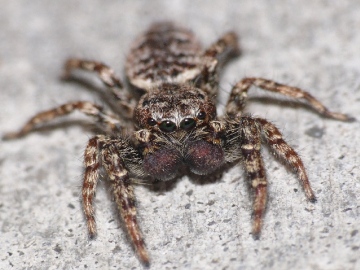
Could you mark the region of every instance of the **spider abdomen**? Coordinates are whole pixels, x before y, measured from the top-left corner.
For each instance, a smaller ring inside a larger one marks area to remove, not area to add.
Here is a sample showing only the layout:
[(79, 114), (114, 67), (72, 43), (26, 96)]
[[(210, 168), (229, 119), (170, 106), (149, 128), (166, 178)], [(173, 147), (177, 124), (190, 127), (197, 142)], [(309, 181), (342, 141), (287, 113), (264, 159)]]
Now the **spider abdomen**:
[(199, 42), (191, 31), (178, 26), (170, 22), (166, 23), (156, 23), (145, 33), (138, 38), (134, 43), (131, 51), (127, 59), (126, 66), (126, 72), (130, 82), (134, 86), (147, 92), (151, 91), (155, 87), (162, 85), (164, 83), (183, 83), (192, 80), (201, 73), (201, 47)]

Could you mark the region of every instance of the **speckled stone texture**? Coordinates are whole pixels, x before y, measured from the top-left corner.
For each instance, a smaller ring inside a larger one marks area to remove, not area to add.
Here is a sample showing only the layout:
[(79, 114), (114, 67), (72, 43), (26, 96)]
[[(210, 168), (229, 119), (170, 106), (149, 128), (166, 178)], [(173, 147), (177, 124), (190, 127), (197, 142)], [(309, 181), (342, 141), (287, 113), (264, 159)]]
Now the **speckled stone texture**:
[[(103, 87), (94, 75), (84, 76), (88, 84), (61, 81), (62, 65), (66, 58), (72, 56), (101, 60), (111, 66), (123, 77), (124, 60), (133, 39), (153, 21), (174, 20), (194, 30), (204, 45), (208, 45), (227, 30), (234, 30), (240, 35), (243, 56), (231, 63), (222, 75), (219, 112), (221, 113), (232, 84), (246, 76), (259, 76), (298, 86), (308, 90), (332, 109), (348, 113), (359, 118), (360, 82), (360, 1), (249, 1), (228, 0), (214, 1), (108, 1), (94, 0), (82, 1), (64, 0), (60, 1), (28, 0), (10, 1), (0, 0), (0, 134), (17, 129), (34, 113), (74, 100), (86, 100), (104, 103), (95, 89)], [(254, 88), (252, 102), (247, 111), (276, 123), (289, 143), (301, 154), (318, 200), (316, 204), (308, 203), (296, 177), (264, 149), (265, 160), (269, 182), (269, 202), (260, 240), (256, 241), (250, 236), (252, 199), (241, 166), (229, 169), (218, 182), (199, 182), (185, 177), (174, 182), (155, 187), (136, 186), (139, 219), (151, 257), (151, 269), (360, 269), (360, 191), (359, 148), (360, 143), (359, 122), (346, 123), (325, 119), (303, 106)], [(88, 240), (80, 199), (83, 151), (87, 141), (92, 135), (89, 119), (76, 113), (22, 139), (8, 142), (0, 141), (0, 269), (138, 269), (142, 268), (124, 231), (106, 182), (100, 182), (96, 199), (96, 215), (99, 230), (97, 240)]]

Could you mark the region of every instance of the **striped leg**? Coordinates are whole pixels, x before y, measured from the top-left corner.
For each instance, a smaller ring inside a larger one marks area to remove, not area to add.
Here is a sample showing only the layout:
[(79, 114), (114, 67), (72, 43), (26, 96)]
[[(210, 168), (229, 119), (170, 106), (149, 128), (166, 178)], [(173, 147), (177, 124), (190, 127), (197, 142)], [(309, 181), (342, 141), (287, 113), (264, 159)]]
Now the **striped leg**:
[(244, 161), (245, 166), (245, 170), (250, 181), (251, 185), (255, 192), (255, 199), (253, 207), (253, 236), (258, 239), (261, 229), (262, 219), (265, 209), (267, 201), (267, 185), (266, 174), (260, 150), (261, 146), (261, 133), (257, 125), (255, 120), (250, 117), (242, 117), (241, 120), (241, 151)]
[(64, 104), (60, 106), (47, 111), (41, 112), (32, 117), (18, 132), (10, 133), (5, 134), (3, 138), (6, 139), (13, 139), (18, 138), (27, 134), (43, 124), (48, 122), (53, 119), (66, 115), (76, 110), (81, 112), (87, 115), (97, 118), (98, 122), (104, 126), (107, 130), (112, 131), (118, 131), (120, 128), (120, 122), (118, 118), (110, 112), (106, 112), (102, 107), (95, 104), (88, 102), (78, 101)]
[(305, 168), (302, 161), (299, 156), (284, 140), (279, 130), (271, 123), (264, 119), (256, 118), (255, 120), (258, 124), (268, 144), (274, 152), (292, 168), (297, 174), (298, 179), (301, 181), (306, 195), (309, 201), (314, 202), (317, 200), (314, 194), (307, 176)]
[(85, 215), (87, 223), (88, 230), (90, 238), (94, 238), (96, 235), (96, 225), (94, 212), (93, 201), (99, 176), (100, 163), (99, 158), (99, 145), (108, 140), (103, 136), (97, 136), (89, 140), (89, 141), (84, 154), (84, 159), (85, 171), (83, 180), (82, 191), (82, 201)]
[(205, 65), (204, 69), (202, 73), (202, 82), (201, 89), (205, 90), (210, 94), (216, 94), (218, 86), (218, 68), (221, 68), (226, 62), (228, 60), (240, 54), (240, 51), (238, 43), (238, 39), (236, 34), (232, 32), (229, 32), (225, 34), (208, 48), (203, 54), (204, 63)]
[(205, 51), (203, 55), (206, 57), (216, 58), (220, 61), (225, 60), (230, 56), (236, 56), (240, 54), (240, 50), (239, 48), (237, 35), (233, 32), (228, 32), (221, 37), (207, 49)]
[(72, 70), (75, 69), (81, 69), (87, 71), (96, 72), (102, 81), (108, 88), (110, 92), (115, 99), (121, 106), (123, 108), (127, 118), (131, 118), (134, 109), (136, 105), (136, 101), (126, 92), (120, 79), (115, 76), (114, 72), (111, 68), (104, 64), (99, 62), (89, 60), (77, 59), (73, 58), (67, 60), (65, 64), (65, 72), (64, 76), (65, 78), (69, 77)]
[(255, 86), (268, 91), (274, 92), (290, 97), (297, 99), (306, 101), (313, 109), (324, 116), (338, 120), (345, 121), (352, 121), (356, 119), (341, 113), (332, 112), (327, 109), (323, 104), (307, 92), (303, 90), (296, 87), (287, 86), (270, 80), (259, 78), (244, 78), (233, 87), (228, 103), (227, 102), (226, 112), (229, 117), (236, 117), (241, 116), (241, 113), (245, 107), (248, 94), (248, 91), (251, 86)]
[(128, 172), (120, 155), (123, 155), (132, 160), (140, 158), (135, 155), (136, 151), (125, 142), (120, 139), (114, 140), (104, 136), (97, 136), (90, 139), (85, 151), (84, 164), (85, 162), (85, 171), (82, 190), (82, 195), (84, 211), (87, 222), (89, 236), (92, 238), (96, 236), (96, 227), (93, 203), (96, 187), (98, 181), (100, 165), (104, 167), (113, 187), (114, 196), (122, 218), (140, 259), (147, 265), (149, 264), (149, 259), (142, 235), (138, 225), (136, 217), (135, 198), (133, 188), (130, 181)]
[(135, 197), (133, 189), (131, 185), (128, 172), (123, 161), (119, 155), (119, 151), (124, 151), (128, 152), (129, 148), (120, 149), (115, 145), (116, 141), (113, 141), (108, 144), (106, 144), (101, 152), (102, 162), (112, 183), (115, 200), (118, 206), (122, 218), (139, 257), (145, 265), (149, 265), (149, 258), (142, 235), (137, 222), (136, 216)]

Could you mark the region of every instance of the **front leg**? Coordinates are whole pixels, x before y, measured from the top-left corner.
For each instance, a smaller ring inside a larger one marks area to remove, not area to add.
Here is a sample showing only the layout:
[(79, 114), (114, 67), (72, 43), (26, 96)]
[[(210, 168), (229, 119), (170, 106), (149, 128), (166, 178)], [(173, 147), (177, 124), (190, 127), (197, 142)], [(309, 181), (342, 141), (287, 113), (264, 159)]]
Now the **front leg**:
[(64, 78), (69, 78), (70, 74), (73, 69), (81, 69), (87, 71), (96, 72), (101, 80), (108, 88), (108, 89), (117, 102), (123, 109), (125, 113), (125, 117), (130, 118), (132, 117), (134, 109), (136, 105), (136, 101), (125, 90), (121, 81), (115, 74), (113, 70), (108, 66), (102, 63), (96, 61), (80, 59), (72, 58), (66, 61), (65, 65), (65, 69)]
[(254, 191), (255, 195), (255, 199), (253, 205), (253, 226), (252, 231), (254, 238), (258, 239), (260, 234), (263, 216), (266, 207), (267, 199), (267, 182), (265, 169), (261, 153), (261, 134), (255, 121), (249, 117), (243, 117), (240, 122), (241, 153), (244, 161), (245, 169), (251, 185), (251, 187)]
[(137, 220), (136, 216), (135, 197), (128, 170), (125, 163), (126, 161), (140, 163), (141, 161), (140, 155), (125, 141), (121, 139), (114, 139), (116, 140), (111, 140), (103, 144), (101, 152), (102, 163), (108, 175), (112, 185), (115, 198), (119, 211), (127, 229), (127, 231), (140, 259), (145, 265), (149, 265), (149, 257), (145, 245)]
[(82, 188), (82, 199), (83, 207), (88, 229), (89, 237), (93, 239), (96, 235), (96, 230), (95, 213), (93, 205), (93, 201), (95, 194), (96, 188), (99, 178), (99, 170), (101, 165), (99, 157), (99, 150), (104, 142), (109, 140), (104, 136), (97, 136), (89, 140), (89, 141), (84, 154), (84, 161), (85, 169)]
[(287, 144), (283, 138), (281, 133), (275, 125), (268, 121), (264, 119), (260, 118), (254, 118), (265, 140), (268, 145), (280, 159), (281, 159), (296, 173), (298, 178), (301, 182), (307, 198), (312, 202), (316, 202), (316, 198), (310, 184), (304, 165), (301, 159), (294, 149)]
[(298, 178), (301, 182), (307, 197), (310, 202), (315, 202), (316, 198), (312, 189), (302, 161), (299, 156), (284, 140), (280, 132), (273, 124), (262, 118), (254, 118), (246, 116), (247, 117), (241, 117), (238, 124), (228, 120), (233, 123), (233, 128), (239, 127), (239, 138), (241, 154), (245, 165), (245, 170), (253, 188), (255, 192), (255, 198), (253, 210), (254, 223), (253, 224), (253, 234), (255, 238), (258, 238), (261, 229), (262, 217), (265, 211), (267, 196), (267, 191), (266, 189), (267, 183), (264, 166), (260, 151), (261, 151), (261, 137), (263, 137), (271, 149), (296, 172)]
[(93, 201), (99, 176), (99, 170), (102, 165), (104, 167), (111, 182), (116, 202), (132, 242), (140, 258), (146, 265), (149, 264), (149, 259), (142, 235), (138, 225), (136, 217), (135, 198), (133, 189), (125, 163), (129, 163), (133, 162), (132, 167), (141, 163), (141, 158), (137, 151), (125, 140), (121, 139), (113, 139), (103, 136), (97, 136), (89, 140), (84, 156), (85, 170), (82, 191), (82, 199), (89, 235), (92, 238), (96, 236), (96, 230), (95, 213), (93, 205)]
[(234, 86), (231, 92), (229, 100), (226, 107), (226, 114), (231, 118), (235, 118), (240, 117), (243, 110), (246, 104), (247, 99), (248, 95), (248, 91), (251, 86), (255, 86), (265, 90), (277, 93), (300, 100), (304, 100), (311, 107), (320, 114), (333, 119), (344, 121), (353, 121), (354, 118), (344, 114), (331, 111), (323, 105), (320, 101), (315, 98), (309, 93), (299, 88), (281, 84), (277, 83), (277, 82), (261, 78), (244, 78)]

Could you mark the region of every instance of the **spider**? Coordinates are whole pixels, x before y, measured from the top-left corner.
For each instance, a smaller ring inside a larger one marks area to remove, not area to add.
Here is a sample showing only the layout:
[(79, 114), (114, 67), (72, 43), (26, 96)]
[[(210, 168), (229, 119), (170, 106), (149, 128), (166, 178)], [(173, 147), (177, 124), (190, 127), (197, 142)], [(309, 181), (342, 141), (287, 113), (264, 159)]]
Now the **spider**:
[[(199, 175), (209, 175), (221, 169), (227, 164), (243, 163), (251, 187), (254, 193), (252, 234), (255, 238), (259, 237), (267, 199), (267, 181), (261, 151), (262, 143), (267, 144), (271, 150), (293, 170), (302, 184), (306, 196), (309, 201), (315, 202), (316, 198), (310, 184), (302, 161), (296, 152), (284, 140), (279, 130), (270, 122), (264, 119), (243, 114), (249, 90), (253, 86), (305, 102), (318, 113), (326, 117), (342, 121), (350, 121), (354, 119), (347, 115), (330, 111), (309, 93), (301, 89), (261, 78), (244, 78), (233, 86), (226, 107), (226, 114), (220, 117), (216, 115), (216, 96), (219, 86), (219, 71), (226, 62), (240, 54), (237, 36), (234, 32), (228, 32), (222, 36), (208, 48), (203, 50), (192, 32), (171, 22), (162, 22), (151, 25), (149, 29), (135, 41), (126, 61), (126, 74), (129, 82), (140, 94), (138, 100), (126, 89), (110, 67), (100, 62), (80, 59), (68, 59), (65, 64), (65, 74), (68, 78), (74, 69), (96, 72), (117, 105), (115, 113), (95, 104), (85, 101), (76, 101), (36, 114), (18, 132), (5, 134), (5, 139), (19, 138), (52, 119), (77, 111), (96, 119), (104, 132), (89, 139), (84, 155), (85, 170), (82, 187), (82, 202), (90, 237), (96, 236), (96, 227), (93, 201), (99, 177), (99, 169), (104, 168), (111, 183), (116, 203), (131, 240), (140, 259), (145, 264), (149, 264), (149, 258), (137, 220), (133, 184), (135, 179), (167, 181), (180, 176), (186, 170)], [(124, 124), (132, 120), (133, 124), (129, 127)]]

